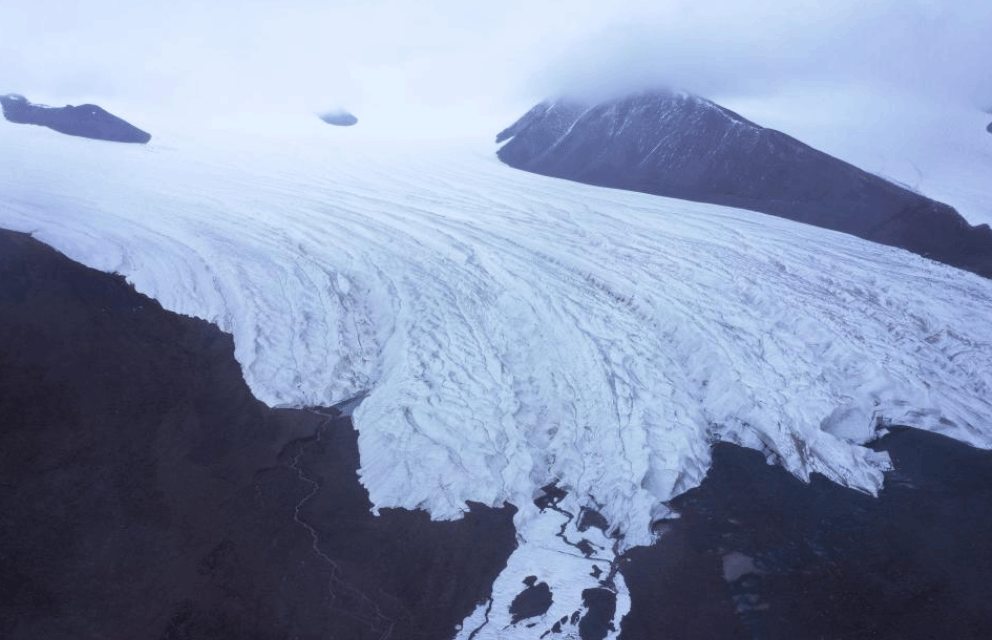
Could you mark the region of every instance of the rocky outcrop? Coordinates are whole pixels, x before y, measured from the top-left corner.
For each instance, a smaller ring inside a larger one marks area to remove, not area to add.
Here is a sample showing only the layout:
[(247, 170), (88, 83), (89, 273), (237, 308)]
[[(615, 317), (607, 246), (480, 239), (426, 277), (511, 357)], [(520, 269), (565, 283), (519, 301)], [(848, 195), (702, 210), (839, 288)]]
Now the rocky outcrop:
[(323, 122), (336, 126), (352, 126), (357, 124), (358, 120), (356, 116), (344, 110), (334, 110), (320, 114), (319, 117)]
[(24, 234), (0, 231), (0, 608), (0, 637), (12, 640), (98, 638), (196, 639), (356, 638), (451, 638), (458, 623), (489, 597), (492, 585), (516, 544), (512, 508), (492, 509), (476, 505), (458, 522), (432, 522), (426, 512), (386, 509), (377, 517), (359, 480), (357, 435), (348, 418), (327, 410), (272, 410), (253, 398), (233, 357), (233, 340), (210, 323), (164, 311), (157, 302), (135, 292), (122, 278), (87, 269)]
[(22, 96), (15, 94), (0, 96), (4, 117), (12, 123), (37, 125), (47, 127), (64, 134), (107, 141), (144, 144), (150, 141), (151, 135), (96, 105), (86, 104), (77, 106), (51, 107), (32, 103)]
[(987, 225), (972, 227), (953, 208), (906, 189), (821, 152), (781, 132), (762, 127), (706, 99), (682, 93), (655, 90), (596, 104), (587, 104), (563, 99), (539, 104), (496, 137), (506, 144), (498, 150), (498, 157), (508, 165), (536, 173), (596, 185), (755, 210), (894, 246), (992, 278), (992, 232)]

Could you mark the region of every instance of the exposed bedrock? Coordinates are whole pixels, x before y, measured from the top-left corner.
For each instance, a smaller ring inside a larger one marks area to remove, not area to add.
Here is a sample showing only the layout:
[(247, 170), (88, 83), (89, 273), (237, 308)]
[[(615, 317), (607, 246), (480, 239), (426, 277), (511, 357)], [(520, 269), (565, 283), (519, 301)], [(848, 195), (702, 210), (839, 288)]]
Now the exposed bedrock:
[(653, 90), (592, 105), (566, 99), (542, 102), (497, 136), (497, 142), (507, 142), (498, 151), (499, 158), (508, 165), (531, 172), (596, 185), (754, 210), (842, 232), (909, 251), (992, 278), (992, 231), (987, 225), (971, 226), (953, 208), (906, 189), (817, 150), (781, 132), (762, 127), (714, 103), (694, 95)]

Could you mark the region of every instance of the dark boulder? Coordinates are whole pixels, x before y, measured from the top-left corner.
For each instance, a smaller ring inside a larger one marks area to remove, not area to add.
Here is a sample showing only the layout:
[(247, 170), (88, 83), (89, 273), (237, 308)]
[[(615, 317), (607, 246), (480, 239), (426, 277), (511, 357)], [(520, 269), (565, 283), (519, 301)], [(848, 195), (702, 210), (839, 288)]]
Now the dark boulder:
[(352, 126), (357, 124), (358, 120), (356, 116), (344, 110), (335, 110), (320, 114), (319, 117), (323, 122), (336, 126)]
[(51, 107), (32, 103), (22, 96), (15, 94), (0, 96), (4, 118), (13, 123), (44, 126), (65, 134), (107, 141), (145, 144), (150, 141), (151, 135), (96, 105), (86, 104), (77, 106)]
[(596, 185), (748, 209), (850, 234), (900, 248), (992, 278), (992, 232), (987, 225), (972, 227), (953, 208), (901, 187), (819, 151), (783, 133), (760, 126), (712, 102), (693, 95), (654, 90), (592, 105), (565, 99), (541, 103), (497, 136), (497, 142), (508, 141), (497, 153), (505, 164), (536, 173)]

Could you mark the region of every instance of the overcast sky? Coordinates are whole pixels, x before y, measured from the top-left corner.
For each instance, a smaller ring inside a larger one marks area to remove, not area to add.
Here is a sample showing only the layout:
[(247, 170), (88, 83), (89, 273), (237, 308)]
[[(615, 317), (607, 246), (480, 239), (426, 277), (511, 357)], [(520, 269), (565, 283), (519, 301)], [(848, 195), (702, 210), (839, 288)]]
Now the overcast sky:
[(562, 92), (596, 96), (669, 82), (716, 99), (751, 98), (801, 86), (842, 88), (850, 84), (896, 88), (925, 96), (992, 106), (992, 1), (830, 0), (811, 2), (702, 0), (587, 2), (516, 0), (475, 4), (451, 0), (424, 3), (411, 1), (289, 0), (279, 3), (248, 0), (136, 0), (35, 0), (5, 7), (0, 32), (0, 89), (59, 104), (84, 100), (124, 106), (151, 118), (182, 117), (206, 110), (212, 119), (236, 121), (269, 114), (272, 123), (338, 105), (355, 112), (362, 126), (427, 131), (484, 127), (488, 136), (539, 99)]

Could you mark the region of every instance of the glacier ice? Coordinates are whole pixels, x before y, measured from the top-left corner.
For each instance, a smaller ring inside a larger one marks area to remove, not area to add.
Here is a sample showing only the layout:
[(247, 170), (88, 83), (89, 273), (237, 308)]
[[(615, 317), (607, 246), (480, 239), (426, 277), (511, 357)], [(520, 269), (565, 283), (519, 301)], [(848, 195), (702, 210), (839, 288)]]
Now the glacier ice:
[(375, 507), (420, 508), (438, 519), (458, 518), (468, 501), (516, 504), (522, 550), (539, 543), (546, 528), (532, 499), (535, 489), (555, 480), (582, 505), (597, 507), (626, 546), (651, 543), (651, 523), (667, 514), (665, 501), (702, 481), (712, 441), (727, 440), (756, 448), (803, 479), (816, 472), (861, 491), (877, 492), (889, 459), (861, 446), (879, 419), (938, 431), (978, 446), (992, 447), (989, 425), (992, 373), (992, 282), (893, 248), (747, 211), (590, 187), (515, 171), (497, 162), (484, 147), (393, 149), (333, 138), (221, 145), (204, 140), (157, 141), (146, 148), (123, 148), (5, 128), (2, 133), (0, 226), (30, 232), (86, 265), (117, 272), (169, 309), (211, 320), (234, 335), (237, 358), (255, 395), (270, 405), (326, 405), (369, 392), (353, 416), (360, 434), (361, 478)]

